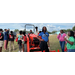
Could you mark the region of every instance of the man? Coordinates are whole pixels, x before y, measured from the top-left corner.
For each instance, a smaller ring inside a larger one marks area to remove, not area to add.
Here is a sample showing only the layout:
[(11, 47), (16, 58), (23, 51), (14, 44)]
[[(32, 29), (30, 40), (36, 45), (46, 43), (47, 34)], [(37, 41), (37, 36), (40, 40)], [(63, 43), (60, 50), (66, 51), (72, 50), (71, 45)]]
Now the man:
[(48, 46), (47, 43), (49, 41), (48, 36), (49, 38), (49, 35), (47, 31), (47, 29), (48, 28), (44, 27), (42, 28), (42, 32), (38, 35), (41, 36), (42, 39), (41, 40), (38, 36), (37, 39), (39, 39), (41, 41), (40, 46), (41, 51), (43, 52), (44, 49), (46, 51), (44, 52), (49, 52)]
[(27, 35), (30, 36), (28, 35), (33, 34), (32, 30), (29, 31), (31, 32)]
[(4, 30), (0, 29), (0, 52), (2, 52), (3, 42), (4, 38), (3, 31)]
[(7, 50), (7, 48), (9, 36), (9, 28), (8, 30), (6, 29), (5, 28), (4, 37), (4, 49)]
[(14, 50), (14, 35), (12, 30), (9, 35), (9, 52), (11, 52), (11, 45), (13, 45), (13, 52)]
[(38, 27), (35, 27), (36, 31), (35, 30), (35, 35), (38, 35), (39, 34), (38, 29)]

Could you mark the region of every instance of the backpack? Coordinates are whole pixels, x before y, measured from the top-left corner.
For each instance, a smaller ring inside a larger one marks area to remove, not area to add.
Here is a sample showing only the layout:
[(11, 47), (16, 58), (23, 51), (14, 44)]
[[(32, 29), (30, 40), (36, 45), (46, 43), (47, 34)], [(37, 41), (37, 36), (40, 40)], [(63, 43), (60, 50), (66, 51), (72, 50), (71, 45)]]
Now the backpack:
[(0, 32), (0, 36), (1, 38), (1, 34)]
[(13, 35), (9, 34), (9, 39), (13, 39), (15, 37)]
[(18, 38), (16, 38), (16, 43), (18, 40)]

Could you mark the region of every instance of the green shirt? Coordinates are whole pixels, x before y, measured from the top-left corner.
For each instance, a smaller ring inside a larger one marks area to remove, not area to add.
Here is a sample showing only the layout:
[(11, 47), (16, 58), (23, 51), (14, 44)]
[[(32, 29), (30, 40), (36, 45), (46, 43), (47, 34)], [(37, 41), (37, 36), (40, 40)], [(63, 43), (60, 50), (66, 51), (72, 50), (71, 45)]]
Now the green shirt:
[(68, 41), (73, 42), (74, 42), (73, 45), (72, 45), (68, 43), (67, 44), (67, 49), (75, 49), (75, 41), (74, 37), (69, 37)]

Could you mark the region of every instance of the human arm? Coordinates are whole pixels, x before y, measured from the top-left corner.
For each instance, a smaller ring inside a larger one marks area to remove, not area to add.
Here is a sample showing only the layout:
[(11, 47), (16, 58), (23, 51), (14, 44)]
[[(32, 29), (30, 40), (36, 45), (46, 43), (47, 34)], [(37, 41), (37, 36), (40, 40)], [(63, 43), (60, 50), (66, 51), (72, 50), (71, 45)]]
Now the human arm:
[(1, 36), (0, 39), (4, 38), (3, 37), (3, 34), (1, 32)]
[(71, 41), (70, 41), (65, 38), (64, 39), (65, 41), (72, 45), (75, 43)]
[(2, 39), (2, 35), (0, 38), (1, 39)]
[(42, 37), (42, 33), (40, 33), (36, 38), (40, 41), (45, 41), (41, 38), (39, 37)]
[(50, 43), (48, 39), (48, 47), (50, 47)]
[(60, 34), (56, 37), (59, 39), (61, 34), (59, 33)]
[(41, 39), (38, 35), (36, 38), (40, 41), (44, 41), (45, 40)]

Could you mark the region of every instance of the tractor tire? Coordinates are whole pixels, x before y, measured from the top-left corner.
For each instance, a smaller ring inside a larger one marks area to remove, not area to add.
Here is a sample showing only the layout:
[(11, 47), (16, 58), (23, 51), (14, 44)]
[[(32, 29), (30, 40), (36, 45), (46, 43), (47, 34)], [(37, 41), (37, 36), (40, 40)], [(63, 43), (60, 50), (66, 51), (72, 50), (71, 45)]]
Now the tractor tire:
[(25, 42), (24, 47), (24, 52), (27, 52), (27, 44)]

